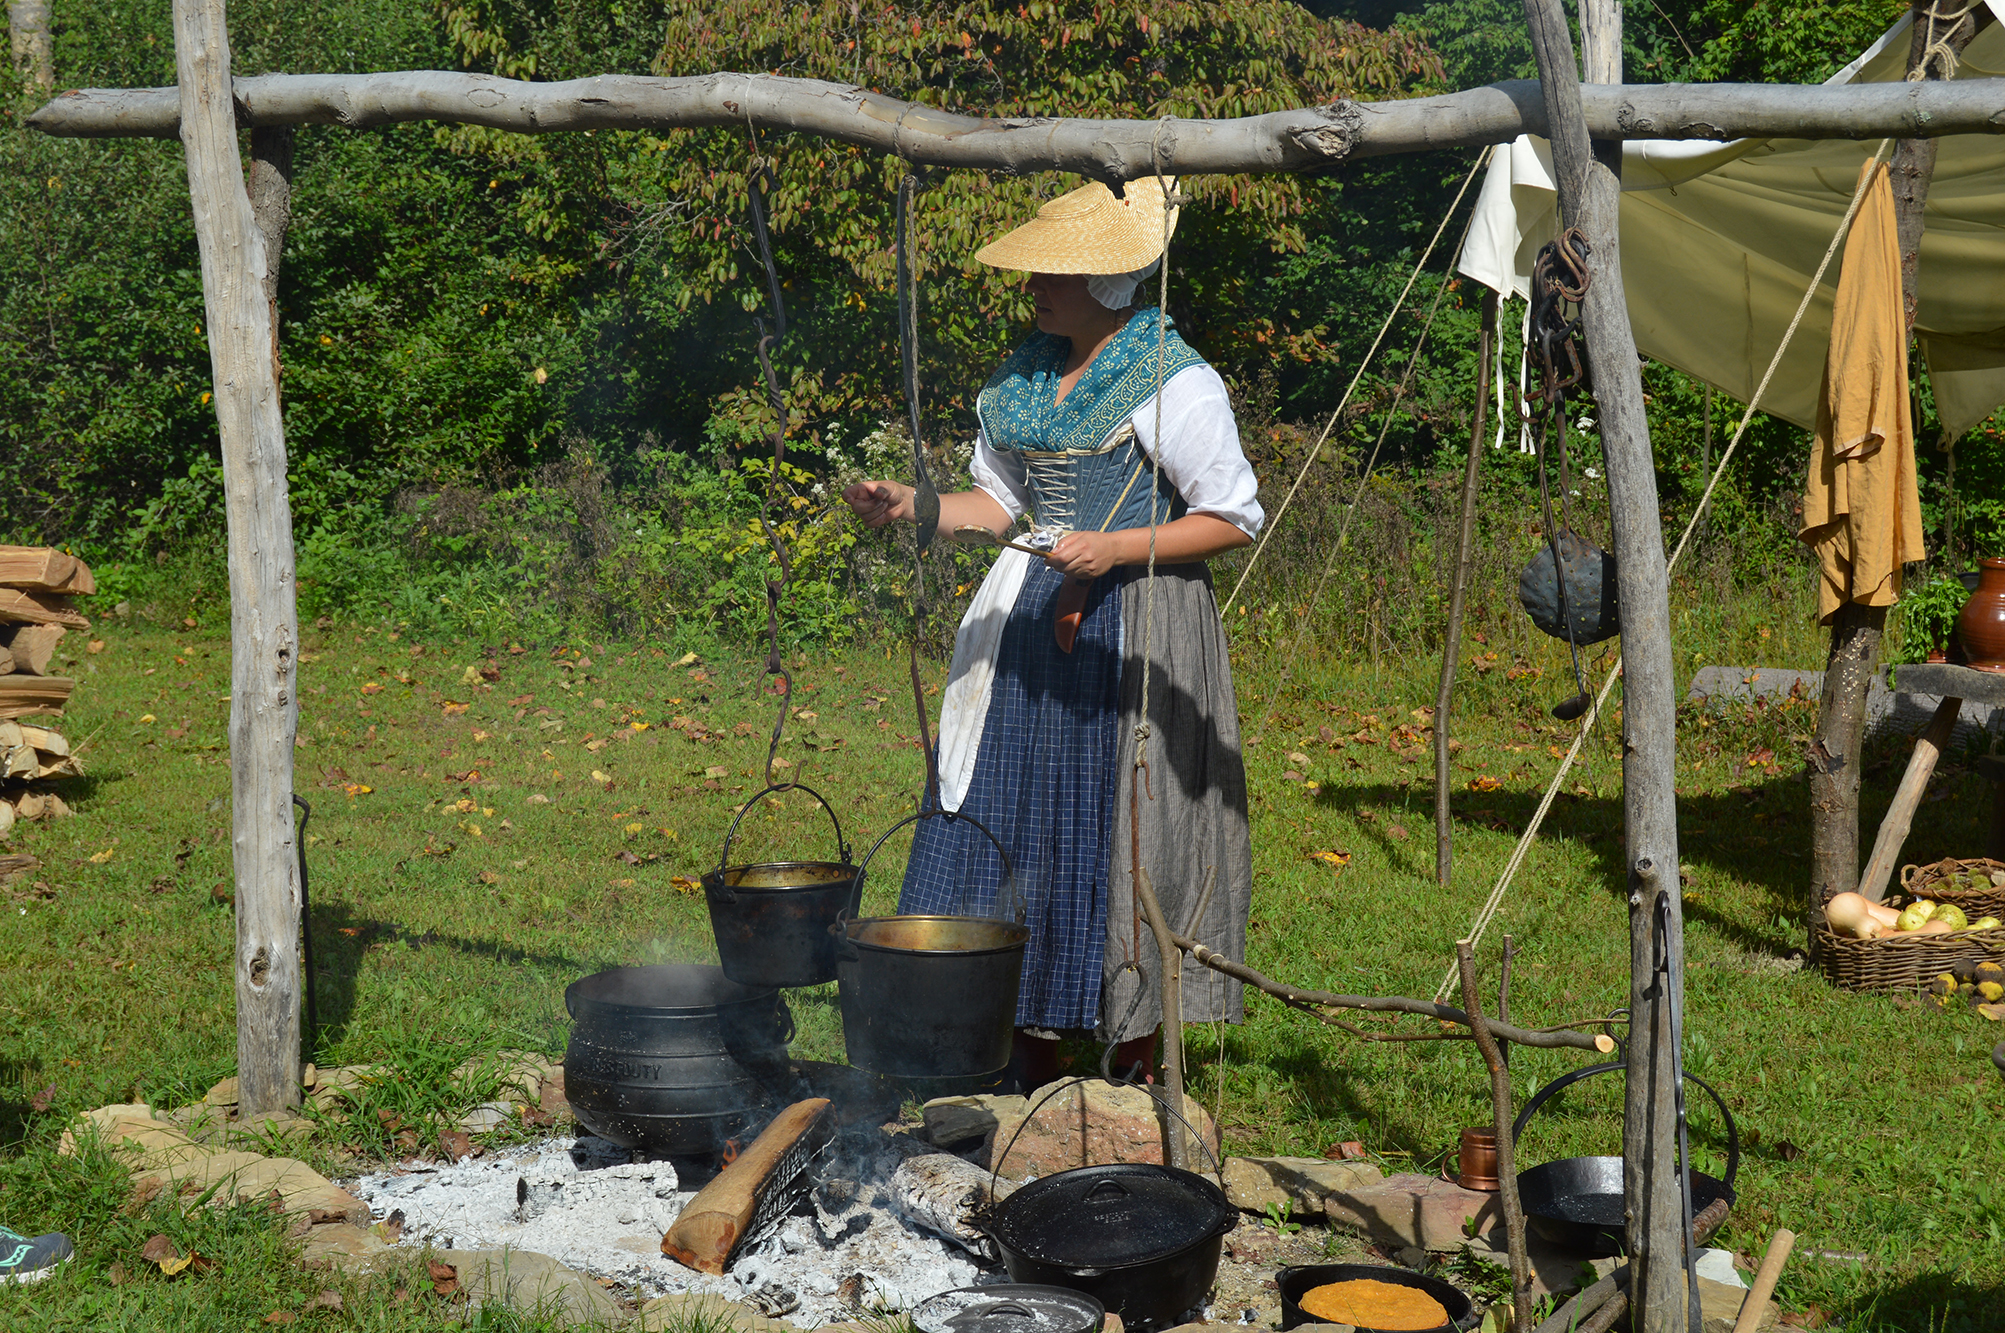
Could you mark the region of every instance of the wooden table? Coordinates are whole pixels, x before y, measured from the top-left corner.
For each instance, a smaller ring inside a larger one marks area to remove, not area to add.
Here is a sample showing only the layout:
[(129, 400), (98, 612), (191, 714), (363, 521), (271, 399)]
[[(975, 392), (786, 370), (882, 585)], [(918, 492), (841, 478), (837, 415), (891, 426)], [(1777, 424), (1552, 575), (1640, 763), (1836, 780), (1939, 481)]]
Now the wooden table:
[[(1976, 670), (1952, 664), (1932, 663), (1900, 666), (1895, 670), (1895, 688), (1898, 693), (1940, 696), (1941, 701), (1931, 721), (1917, 739), (1911, 759), (1877, 835), (1873, 852), (1861, 877), (1859, 892), (1873, 901), (1883, 901), (1918, 806), (1942, 752), (1947, 747), (1965, 699), (2005, 708), (2005, 673)], [(2005, 780), (2005, 759), (1980, 759), (1979, 768), (1994, 782), (1994, 818), (1988, 855), (2005, 860)]]

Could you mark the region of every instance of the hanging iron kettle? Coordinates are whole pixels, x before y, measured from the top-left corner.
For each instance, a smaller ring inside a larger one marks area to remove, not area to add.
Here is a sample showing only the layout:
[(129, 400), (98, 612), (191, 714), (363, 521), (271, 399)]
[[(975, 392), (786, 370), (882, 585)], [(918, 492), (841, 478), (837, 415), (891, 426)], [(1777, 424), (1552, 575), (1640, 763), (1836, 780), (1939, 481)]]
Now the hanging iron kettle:
[[(1600, 642), (1619, 634), (1620, 626), (1615, 556), (1567, 529), (1560, 530), (1555, 541), (1546, 541), (1520, 575), (1519, 599), (1535, 625), (1547, 635), (1582, 646)], [(1560, 556), (1556, 564), (1564, 569), (1563, 582), (1556, 569), (1555, 548)]]

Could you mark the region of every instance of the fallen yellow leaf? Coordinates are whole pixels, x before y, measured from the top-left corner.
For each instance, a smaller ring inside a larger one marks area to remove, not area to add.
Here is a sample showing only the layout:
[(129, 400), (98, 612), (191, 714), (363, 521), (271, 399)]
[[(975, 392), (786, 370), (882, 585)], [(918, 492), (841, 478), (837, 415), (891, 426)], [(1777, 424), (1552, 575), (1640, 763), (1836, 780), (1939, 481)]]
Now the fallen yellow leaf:
[(701, 886), (699, 881), (695, 878), (683, 875), (678, 875), (671, 878), (671, 887), (678, 892), (688, 894), (693, 894), (700, 891)]
[(91, 855), (88, 859), (91, 863), (102, 864), (109, 862), (115, 854), (115, 848), (107, 848), (102, 851)]
[(687, 652), (685, 655), (672, 664), (673, 667), (679, 668), (688, 666), (700, 660), (698, 655), (694, 652)]
[(1486, 792), (1498, 790), (1503, 785), (1499, 779), (1493, 776), (1485, 774), (1470, 780), (1467, 785), (1469, 790), (1480, 792)]
[(626, 826), (625, 832), (629, 836), (636, 836), (643, 832), (645, 826), (640, 823), (631, 823)]
[(610, 775), (600, 770), (595, 769), (591, 771), (591, 776), (594, 781), (602, 783), (610, 782), (614, 779)]
[(1323, 850), (1310, 853), (1308, 858), (1321, 861), (1334, 867), (1341, 867), (1348, 864), (1351, 859), (1351, 854), (1344, 851)]
[(149, 713), (141, 716), (138, 720), (141, 724), (153, 724), (156, 720), (154, 715)]
[(343, 790), (348, 796), (353, 797), (373, 792), (373, 788), (367, 784), (355, 783), (344, 784)]

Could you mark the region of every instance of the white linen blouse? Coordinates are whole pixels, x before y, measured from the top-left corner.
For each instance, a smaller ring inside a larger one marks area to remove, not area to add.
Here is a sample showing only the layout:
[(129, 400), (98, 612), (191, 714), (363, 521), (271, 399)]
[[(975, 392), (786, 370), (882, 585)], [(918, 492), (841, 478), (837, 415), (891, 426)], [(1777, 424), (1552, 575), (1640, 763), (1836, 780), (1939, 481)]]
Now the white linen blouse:
[[(1162, 388), (1162, 470), (1194, 513), (1202, 513), (1230, 522), (1252, 537), (1258, 534), (1264, 522), (1264, 510), (1257, 500), (1258, 482), (1244, 455), (1226, 387), (1215, 368), (1201, 364), (1186, 367), (1171, 377)], [(976, 487), (997, 501), (1014, 518), (1032, 511), (1034, 498), (1022, 455), (994, 450), (979, 436), (970, 468)], [(1142, 404), (1129, 418), (1145, 456), (1155, 457), (1157, 412), (1153, 397)]]

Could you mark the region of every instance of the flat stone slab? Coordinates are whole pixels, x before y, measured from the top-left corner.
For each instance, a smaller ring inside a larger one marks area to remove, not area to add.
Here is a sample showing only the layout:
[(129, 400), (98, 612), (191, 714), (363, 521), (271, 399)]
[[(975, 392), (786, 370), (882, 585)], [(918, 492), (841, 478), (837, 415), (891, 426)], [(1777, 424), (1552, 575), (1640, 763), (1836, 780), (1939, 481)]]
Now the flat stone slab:
[(670, 1294), (649, 1301), (641, 1306), (639, 1328), (645, 1333), (662, 1333), (666, 1330), (702, 1329), (709, 1333), (800, 1333), (792, 1324), (764, 1316), (751, 1307), (714, 1294)]
[[(1000, 1117), (991, 1142), (989, 1167), (1013, 1180), (1049, 1175), (1073, 1167), (1111, 1163), (1162, 1162), (1167, 1114), (1147, 1089), (1092, 1081), (1072, 1086), (1046, 1100), (1030, 1102), (1033, 1114)], [(1208, 1114), (1192, 1099), (1185, 1104), (1194, 1130), (1217, 1154), (1220, 1137)]]
[[(1700, 1275), (1698, 1282), (1705, 1333), (1733, 1333), (1744, 1299), (1750, 1294), (1747, 1289), (1719, 1282)], [(1759, 1331), (1778, 1327), (1780, 1317), (1777, 1305), (1770, 1299), (1756, 1327)]]
[(493, 1250), (471, 1251), (432, 1251), (433, 1260), (455, 1268), (461, 1290), (467, 1294), (470, 1312), (487, 1303), (501, 1304), (544, 1318), (561, 1328), (584, 1324), (602, 1325), (625, 1322), (630, 1314), (593, 1279), (545, 1255), (523, 1250)]
[(1983, 671), (1952, 664), (1929, 663), (1902, 665), (1895, 669), (1896, 686), (1903, 693), (1925, 696), (1959, 698), (1968, 703), (1977, 703), (1997, 707), (2005, 706), (2005, 673)]
[(936, 1098), (922, 1106), (925, 1136), (933, 1146), (952, 1152), (966, 1151), (984, 1145), (1003, 1117), (1020, 1121), (1028, 1105), (1027, 1097), (1012, 1095), (973, 1095)]
[(1502, 1225), (1501, 1208), (1496, 1194), (1472, 1191), (1439, 1177), (1409, 1173), (1391, 1176), (1378, 1183), (1326, 1196), (1324, 1213), (1332, 1223), (1356, 1229), (1380, 1244), (1452, 1253), (1472, 1234), (1483, 1234)]
[[(1897, 691), (1888, 689), (1879, 673), (1875, 673), (1868, 690), (1866, 709), (1868, 735), (1910, 736), (1924, 729), (1948, 689), (1967, 689), (1972, 692), (1948, 696), (1965, 700), (1951, 742), (1959, 747), (1984, 734), (2005, 736), (2005, 676), (1943, 664), (1922, 664), (1896, 668)], [(1806, 698), (1814, 706), (1821, 697), (1822, 671), (1780, 668), (1707, 666), (1694, 673), (1686, 697), (1691, 702), (1744, 704), (1758, 699)]]
[(392, 1262), (399, 1252), (369, 1229), (347, 1222), (336, 1222), (314, 1226), (306, 1233), (299, 1259), (302, 1266), (311, 1269), (333, 1269), (352, 1274), (372, 1273)]
[(1385, 1177), (1377, 1166), (1361, 1162), (1285, 1156), (1277, 1157), (1227, 1157), (1223, 1174), (1228, 1201), (1244, 1212), (1264, 1214), (1270, 1206), (1291, 1208), (1291, 1215), (1325, 1216), (1327, 1198), (1379, 1185)]
[(195, 1194), (216, 1186), (213, 1201), (219, 1205), (238, 1199), (263, 1199), (276, 1191), (286, 1212), (301, 1215), (321, 1214), (366, 1223), (369, 1207), (300, 1161), (233, 1150), (219, 1151), (193, 1140), (179, 1125), (156, 1117), (151, 1107), (142, 1103), (110, 1105), (92, 1110), (62, 1136), (58, 1151), (67, 1156), (78, 1151), (78, 1135), (96, 1134), (128, 1170), (138, 1188)]

